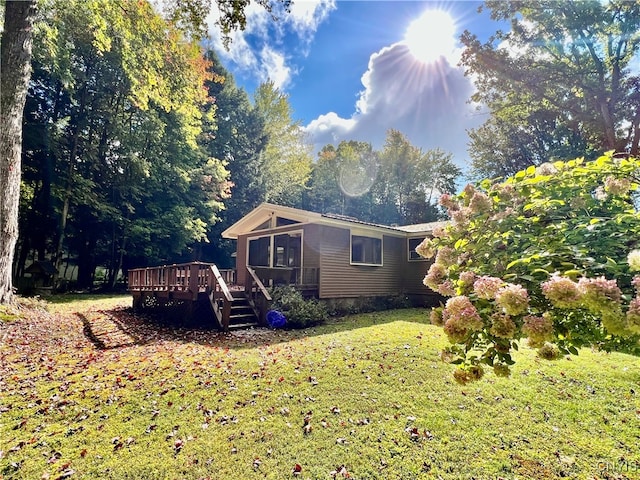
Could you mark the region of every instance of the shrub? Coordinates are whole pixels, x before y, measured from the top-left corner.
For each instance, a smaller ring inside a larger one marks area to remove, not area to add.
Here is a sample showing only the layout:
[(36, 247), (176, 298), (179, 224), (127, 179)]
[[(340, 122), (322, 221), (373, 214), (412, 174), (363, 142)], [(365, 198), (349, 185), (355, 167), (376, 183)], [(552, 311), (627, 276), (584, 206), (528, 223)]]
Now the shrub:
[(324, 304), (314, 299), (305, 299), (300, 292), (291, 286), (279, 286), (271, 289), (271, 295), (273, 300), (271, 308), (282, 312), (286, 318), (286, 327), (293, 328), (304, 328), (318, 324), (327, 320), (328, 316), (327, 310)]
[(455, 377), (465, 381), (480, 378), (477, 367), (484, 363), (504, 375), (513, 363), (510, 352), (517, 347), (517, 340), (526, 336), (532, 346), (544, 349), (541, 356), (554, 357), (556, 352), (549, 343), (557, 346), (559, 354), (577, 353), (576, 347), (593, 344), (605, 350), (616, 349), (640, 354), (640, 276), (633, 273), (640, 270), (640, 215), (637, 208), (640, 159), (617, 159), (610, 153), (590, 163), (579, 159), (529, 168), (504, 181), (484, 180), (475, 186), (469, 185), (457, 196), (443, 195), (440, 202), (448, 211), (453, 222), (415, 249), (426, 258), (437, 255), (423, 283), (450, 299), (433, 313), (432, 318), (442, 324), (452, 344), (447, 353), (464, 370)]
[(322, 301), (327, 307), (330, 316), (341, 316), (380, 311), (395, 309), (409, 308), (413, 306), (412, 299), (404, 295), (392, 295), (390, 296), (362, 297), (329, 299)]

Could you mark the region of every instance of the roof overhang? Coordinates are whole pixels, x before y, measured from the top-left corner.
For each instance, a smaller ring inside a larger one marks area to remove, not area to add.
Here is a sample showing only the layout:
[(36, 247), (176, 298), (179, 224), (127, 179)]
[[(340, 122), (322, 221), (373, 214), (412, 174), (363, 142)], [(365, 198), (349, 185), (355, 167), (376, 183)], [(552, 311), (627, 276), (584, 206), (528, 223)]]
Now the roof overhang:
[(316, 213), (294, 208), (267, 203), (262, 203), (242, 218), (221, 233), (223, 238), (232, 239), (237, 239), (239, 235), (247, 234), (255, 229), (262, 224), (274, 217), (282, 217), (302, 223), (308, 223), (322, 218), (321, 214)]
[(280, 217), (296, 221), (303, 225), (311, 223), (346, 228), (376, 232), (401, 237), (411, 237), (430, 234), (436, 227), (444, 225), (448, 222), (435, 222), (422, 224), (401, 226), (387, 226), (364, 222), (339, 215), (325, 214), (267, 203), (262, 203), (234, 224), (222, 232), (222, 237), (228, 239), (236, 239), (241, 235), (248, 234), (267, 221), (275, 217)]

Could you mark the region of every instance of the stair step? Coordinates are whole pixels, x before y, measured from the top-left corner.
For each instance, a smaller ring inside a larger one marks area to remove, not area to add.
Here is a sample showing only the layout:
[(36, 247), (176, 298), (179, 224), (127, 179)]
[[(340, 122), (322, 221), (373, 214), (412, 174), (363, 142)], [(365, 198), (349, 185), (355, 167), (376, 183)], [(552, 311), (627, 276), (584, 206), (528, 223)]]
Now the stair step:
[(230, 330), (243, 329), (254, 327), (258, 327), (258, 324), (254, 322), (255, 323), (248, 323), (234, 324), (230, 324), (229, 327)]
[(254, 313), (246, 313), (242, 314), (235, 314), (230, 316), (230, 323), (235, 320), (248, 319), (252, 319), (256, 320), (256, 317)]

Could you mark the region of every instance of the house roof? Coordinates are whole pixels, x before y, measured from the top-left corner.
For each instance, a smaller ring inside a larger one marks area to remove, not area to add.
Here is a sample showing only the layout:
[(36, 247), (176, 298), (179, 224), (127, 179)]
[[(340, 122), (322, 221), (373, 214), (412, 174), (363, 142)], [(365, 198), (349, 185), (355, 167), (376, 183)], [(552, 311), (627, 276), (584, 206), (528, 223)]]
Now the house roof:
[(430, 233), (439, 226), (444, 226), (448, 222), (435, 222), (401, 226), (391, 226), (362, 221), (355, 218), (337, 214), (327, 213), (323, 214), (304, 210), (267, 203), (262, 203), (234, 224), (222, 232), (222, 238), (237, 239), (239, 235), (247, 234), (275, 216), (299, 222), (302, 224), (309, 223), (322, 224), (334, 226), (340, 226), (348, 228), (356, 225), (361, 228), (382, 231), (400, 236), (411, 236), (411, 234), (426, 234)]
[(38, 274), (42, 274), (47, 276), (51, 276), (55, 274), (56, 270), (52, 262), (48, 261), (34, 261), (30, 266), (25, 269), (25, 273)]
[(435, 222), (407, 225), (395, 227), (397, 229), (409, 233), (429, 233), (439, 227), (444, 227), (450, 223), (447, 221), (435, 221)]

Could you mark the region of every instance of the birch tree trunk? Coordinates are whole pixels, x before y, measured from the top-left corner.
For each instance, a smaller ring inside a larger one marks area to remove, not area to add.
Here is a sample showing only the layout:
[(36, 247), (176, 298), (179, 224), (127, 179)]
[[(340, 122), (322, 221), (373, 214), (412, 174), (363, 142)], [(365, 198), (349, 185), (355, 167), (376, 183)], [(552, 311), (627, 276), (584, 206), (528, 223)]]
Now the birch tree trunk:
[(12, 266), (18, 234), (18, 214), (21, 174), (22, 130), (23, 115), (31, 69), (32, 30), (36, 7), (36, 0), (7, 0), (5, 5), (4, 28), (2, 35), (0, 51), (0, 193), (1, 197), (0, 208), (0, 304), (7, 304), (13, 302)]

